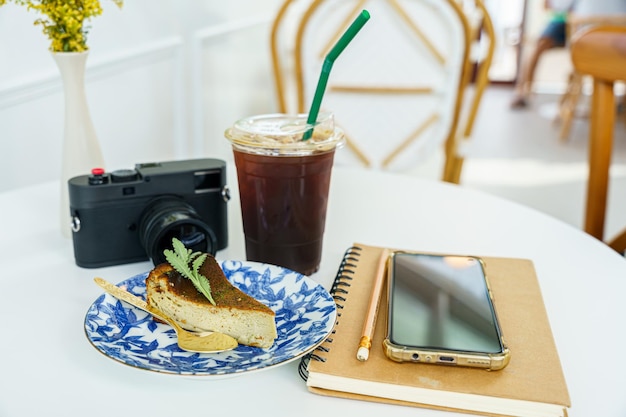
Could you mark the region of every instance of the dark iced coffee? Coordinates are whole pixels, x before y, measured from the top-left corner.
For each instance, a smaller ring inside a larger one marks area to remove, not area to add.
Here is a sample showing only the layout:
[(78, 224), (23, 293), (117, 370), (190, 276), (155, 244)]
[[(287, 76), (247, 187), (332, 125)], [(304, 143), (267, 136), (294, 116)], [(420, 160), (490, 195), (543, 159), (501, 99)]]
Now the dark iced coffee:
[(340, 130), (334, 127), (331, 114), (322, 115), (311, 139), (302, 142), (302, 135), (308, 128), (305, 115), (300, 117), (280, 115), (259, 116), (239, 121), (225, 135), (232, 143), (237, 171), (246, 246), (247, 260), (269, 263), (282, 266), (307, 275), (314, 273), (319, 267), (321, 256), (329, 188), (335, 148), (343, 142), (343, 136)]

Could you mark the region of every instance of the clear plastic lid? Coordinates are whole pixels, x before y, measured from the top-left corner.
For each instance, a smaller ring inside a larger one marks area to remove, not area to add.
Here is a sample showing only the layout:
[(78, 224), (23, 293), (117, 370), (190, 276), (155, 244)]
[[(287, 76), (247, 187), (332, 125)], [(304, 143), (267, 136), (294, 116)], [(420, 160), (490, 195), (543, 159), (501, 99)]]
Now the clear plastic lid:
[(251, 153), (274, 155), (296, 156), (329, 151), (344, 144), (344, 135), (342, 130), (335, 126), (332, 113), (321, 113), (315, 126), (312, 137), (307, 140), (303, 140), (304, 134), (313, 127), (306, 122), (307, 114), (294, 115), (278, 114), (259, 115), (242, 119), (234, 123), (234, 125), (225, 131), (225, 136), (233, 145), (235, 149)]

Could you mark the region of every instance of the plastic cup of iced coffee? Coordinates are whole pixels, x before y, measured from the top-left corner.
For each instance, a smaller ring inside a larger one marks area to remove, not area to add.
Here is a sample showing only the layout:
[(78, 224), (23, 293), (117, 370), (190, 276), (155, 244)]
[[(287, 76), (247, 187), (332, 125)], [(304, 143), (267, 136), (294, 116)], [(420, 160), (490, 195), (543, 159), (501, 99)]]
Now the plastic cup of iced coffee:
[(304, 134), (313, 127), (306, 122), (307, 115), (291, 115), (279, 114), (259, 115), (239, 120), (225, 132), (225, 137), (231, 142), (237, 171), (247, 260), (279, 265), (309, 276), (317, 271), (320, 265), (330, 182), (335, 150), (344, 143), (343, 131), (336, 127), (331, 113), (324, 113), (319, 116), (311, 138), (303, 141)]

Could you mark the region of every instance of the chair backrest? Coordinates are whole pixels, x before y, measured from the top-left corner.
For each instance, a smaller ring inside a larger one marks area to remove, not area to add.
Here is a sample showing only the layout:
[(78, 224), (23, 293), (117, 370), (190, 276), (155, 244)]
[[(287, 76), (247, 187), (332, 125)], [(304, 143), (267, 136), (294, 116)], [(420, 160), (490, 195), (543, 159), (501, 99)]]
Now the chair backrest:
[(481, 0), (462, 0), (462, 7), (467, 18), (470, 29), (470, 33), (471, 49), (469, 57), (470, 63), (475, 68), (474, 77), (474, 94), (465, 97), (466, 107), (466, 113), (460, 124), (461, 128), (459, 130), (464, 138), (470, 137), (472, 133), (477, 113), (485, 90), (489, 82), (489, 72), (495, 51), (496, 41), (495, 29), (490, 15), (483, 1)]
[(587, 29), (581, 31), (574, 36), (571, 49), (572, 61), (576, 70), (582, 74), (591, 75), (594, 79), (612, 82), (626, 80), (626, 26), (613, 26), (595, 25)]
[(443, 179), (448, 182), (460, 184), (462, 168), (469, 141), (472, 137), (474, 126), (483, 97), (485, 91), (489, 83), (489, 73), (495, 52), (496, 40), (495, 29), (489, 12), (482, 0), (457, 0), (466, 16), (470, 30), (471, 49), (468, 58), (470, 62), (470, 70), (473, 75), (473, 83), (468, 83), (464, 96), (455, 141), (448, 146)]
[[(312, 0), (300, 17), (295, 37), (293, 67), (285, 66), (294, 71), (296, 112), (307, 112), (315, 90), (324, 58), (334, 43), (361, 10), (365, 8), (372, 14), (370, 20), (334, 64), (321, 109), (332, 111), (338, 124), (345, 130), (348, 138), (347, 150), (336, 153), (336, 163), (401, 170), (408, 169), (426, 158), (447, 142), (454, 140), (463, 96), (469, 73), (470, 28), (461, 7), (453, 0)], [(283, 71), (277, 79), (277, 90), (285, 87), (288, 75), (278, 56), (274, 58), (274, 66)], [(275, 29), (286, 21), (283, 16), (275, 21)], [(273, 38), (272, 49), (278, 51), (277, 40)], [(286, 12), (293, 3), (288, 1), (283, 5)], [(280, 110), (291, 111), (286, 103)]]
[(298, 26), (303, 14), (307, 9), (313, 0), (284, 0), (274, 18), (271, 29), (270, 40), (271, 61), (274, 79), (275, 88), (278, 112), (283, 113), (296, 113), (296, 102), (294, 69), (294, 58), (295, 40)]

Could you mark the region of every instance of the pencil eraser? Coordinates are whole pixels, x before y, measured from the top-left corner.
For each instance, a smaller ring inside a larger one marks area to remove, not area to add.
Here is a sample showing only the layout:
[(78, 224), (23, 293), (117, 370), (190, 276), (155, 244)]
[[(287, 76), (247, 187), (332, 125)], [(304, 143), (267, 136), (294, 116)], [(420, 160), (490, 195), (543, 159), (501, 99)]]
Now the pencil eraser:
[(358, 351), (357, 352), (357, 359), (360, 361), (365, 361), (368, 359), (369, 355), (369, 349), (368, 349), (364, 347), (359, 347)]

